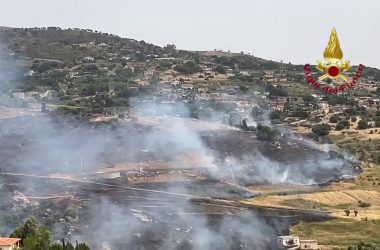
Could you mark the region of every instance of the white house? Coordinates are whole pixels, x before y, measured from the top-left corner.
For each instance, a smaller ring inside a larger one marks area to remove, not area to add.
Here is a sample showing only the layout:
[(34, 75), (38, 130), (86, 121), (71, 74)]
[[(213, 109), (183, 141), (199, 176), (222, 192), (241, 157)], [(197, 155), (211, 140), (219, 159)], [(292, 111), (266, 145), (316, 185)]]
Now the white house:
[(240, 71), (240, 75), (241, 74), (244, 76), (248, 76), (251, 74), (247, 71)]
[(280, 236), (278, 237), (277, 238), (277, 242), (280, 247), (284, 249), (298, 249), (300, 246), (300, 240), (298, 236)]
[(88, 57), (84, 57), (83, 60), (86, 61), (91, 62), (95, 60), (93, 57), (92, 57), (86, 56)]
[(192, 90), (193, 88), (193, 84), (183, 84), (182, 83), (181, 88), (187, 90)]
[(181, 82), (177, 80), (176, 80), (172, 82), (171, 81), (171, 85), (176, 86), (180, 84), (181, 84)]
[(19, 249), (20, 245), (21, 238), (4, 238), (0, 237), (0, 248), (3, 250), (14, 250)]
[(24, 76), (28, 77), (26, 76), (32, 76), (36, 73), (32, 70), (28, 70), (30, 71), (25, 72), (24, 75)]

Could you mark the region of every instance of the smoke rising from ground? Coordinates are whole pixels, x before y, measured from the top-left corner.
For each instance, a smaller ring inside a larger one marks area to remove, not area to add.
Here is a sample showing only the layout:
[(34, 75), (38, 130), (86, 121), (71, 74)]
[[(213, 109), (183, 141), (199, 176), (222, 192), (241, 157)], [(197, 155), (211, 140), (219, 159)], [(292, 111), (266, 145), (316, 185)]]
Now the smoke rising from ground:
[[(343, 161), (317, 156), (312, 159), (295, 161), (291, 164), (285, 164), (275, 161), (253, 149), (240, 158), (230, 156), (222, 163), (219, 158), (226, 152), (219, 152), (207, 146), (199, 132), (206, 133), (212, 124), (202, 124), (198, 121), (189, 122), (190, 112), (184, 104), (175, 105), (175, 111), (183, 117), (170, 118), (164, 115), (173, 108), (166, 105), (157, 105), (150, 103), (137, 103), (138, 112), (156, 116), (152, 126), (129, 123), (122, 121), (111, 124), (94, 124), (71, 117), (57, 115), (41, 114), (31, 117), (15, 119), (10, 122), (2, 121), (0, 130), (3, 141), (1, 151), (3, 160), (2, 172), (40, 175), (63, 174), (83, 178), (82, 172), (93, 173), (101, 166), (105, 165), (109, 167), (122, 162), (135, 162), (156, 161), (171, 162), (175, 166), (182, 164), (181, 156), (195, 151), (197, 156), (207, 159), (202, 166), (212, 168), (211, 176), (220, 180), (233, 177), (239, 183), (244, 182), (248, 184), (261, 183), (281, 184), (285, 183), (312, 184), (329, 180), (333, 173), (337, 175), (347, 174), (342, 166)], [(87, 215), (80, 212), (80, 216), (85, 216), (85, 226), (75, 236), (98, 243), (109, 242), (113, 249), (123, 249), (127, 246), (133, 247), (148, 240), (159, 249), (265, 249), (268, 243), (268, 237), (275, 235), (285, 228), (285, 224), (265, 221), (256, 213), (246, 212), (220, 216), (214, 212), (210, 215), (203, 207), (196, 206), (189, 200), (178, 200), (166, 197), (136, 193), (134, 198), (127, 193), (118, 200), (98, 199), (94, 197), (87, 198), (92, 202)], [(45, 181), (20, 176), (14, 178), (25, 184), (13, 188), (29, 196), (45, 196), (58, 194), (65, 186), (64, 182)], [(192, 194), (191, 189), (169, 183), (165, 190), (175, 193)], [(232, 129), (217, 125), (218, 129), (223, 133)], [(0, 179), (0, 191), (5, 187)], [(84, 184), (74, 190), (87, 188)], [(124, 203), (122, 199), (133, 199)]]

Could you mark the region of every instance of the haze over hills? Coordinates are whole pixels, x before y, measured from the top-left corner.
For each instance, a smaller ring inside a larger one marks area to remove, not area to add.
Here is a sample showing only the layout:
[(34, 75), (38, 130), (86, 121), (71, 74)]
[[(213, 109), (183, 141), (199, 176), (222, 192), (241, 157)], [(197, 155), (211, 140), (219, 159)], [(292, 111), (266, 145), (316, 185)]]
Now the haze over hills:
[[(226, 249), (277, 249), (280, 235), (298, 234), (295, 240), (330, 248), (356, 246), (360, 244), (379, 244), (380, 194), (380, 149), (378, 145), (380, 132), (380, 70), (366, 67), (357, 88), (336, 96), (317, 91), (306, 83), (303, 66), (262, 59), (249, 54), (224, 51), (193, 51), (179, 50), (172, 43), (162, 47), (150, 43), (85, 29), (42, 28), (0, 28), (0, 153), (2, 161), (0, 168), (0, 234), (21, 237), (28, 244), (45, 242), (47, 249), (53, 240), (60, 239), (86, 241), (93, 249)], [(18, 229), (31, 216), (50, 229), (28, 241), (24, 232), (33, 221)], [(354, 65), (346, 75), (351, 76), (356, 69)]]
[[(7, 28), (3, 29), (0, 34), (2, 45), (8, 47), (2, 49), (3, 55), (8, 55), (8, 59), (3, 61), (3, 63), (17, 60), (17, 65), (24, 73), (30, 69), (34, 72), (31, 77), (13, 79), (13, 85), (25, 90), (46, 89), (51, 88), (58, 92), (62, 100), (69, 103), (73, 94), (81, 96), (91, 96), (95, 92), (104, 96), (103, 104), (98, 105), (106, 107), (111, 105), (107, 98), (111, 89), (116, 96), (116, 105), (124, 103), (123, 97), (131, 96), (135, 88), (126, 89), (126, 85), (132, 86), (144, 81), (159, 80), (177, 79), (192, 75), (191, 83), (205, 84), (209, 87), (216, 83), (231, 84), (251, 89), (266, 88), (263, 84), (263, 71), (268, 70), (280, 70), (295, 84), (299, 84), (301, 88), (309, 93), (313, 93), (313, 89), (306, 87), (303, 75), (303, 66), (271, 61), (240, 53), (233, 53), (217, 51), (207, 52), (193, 52), (176, 49), (174, 45), (161, 47), (142, 41), (138, 41), (96, 31), (79, 29), (71, 29), (63, 30), (57, 27), (49, 27), (47, 28), (11, 29)], [(220, 73), (219, 77), (212, 76), (203, 78), (194, 75), (203, 71), (202, 67), (207, 67), (208, 64), (210, 68), (218, 69)], [(367, 68), (363, 76), (372, 78), (377, 82), (380, 77), (379, 69)], [(139, 90), (150, 91), (151, 85), (145, 85)], [(94, 81), (91, 86), (87, 86), (90, 77)], [(87, 106), (86, 101), (82, 99), (80, 106)], [(154, 78), (146, 76), (147, 71)], [(97, 91), (93, 90), (96, 85)], [(292, 84), (288, 87), (292, 88)]]

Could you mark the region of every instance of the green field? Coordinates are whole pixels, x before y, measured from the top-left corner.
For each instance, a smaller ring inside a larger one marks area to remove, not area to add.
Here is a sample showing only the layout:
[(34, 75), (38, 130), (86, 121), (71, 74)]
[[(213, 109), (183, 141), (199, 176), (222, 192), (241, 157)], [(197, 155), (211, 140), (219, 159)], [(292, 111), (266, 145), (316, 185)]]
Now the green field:
[(346, 247), (353, 245), (357, 245), (360, 241), (371, 242), (376, 244), (380, 246), (380, 221), (363, 221), (340, 219), (334, 219), (334, 220), (323, 222), (302, 222), (291, 229), (291, 233), (297, 235), (301, 237), (308, 238), (317, 239), (319, 245), (330, 245), (348, 248)]

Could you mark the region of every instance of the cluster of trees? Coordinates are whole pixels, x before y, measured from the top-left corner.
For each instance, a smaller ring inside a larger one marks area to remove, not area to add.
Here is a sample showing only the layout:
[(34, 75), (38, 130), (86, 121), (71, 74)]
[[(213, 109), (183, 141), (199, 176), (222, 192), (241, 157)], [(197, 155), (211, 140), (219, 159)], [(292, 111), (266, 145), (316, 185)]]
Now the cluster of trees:
[(48, 228), (39, 224), (35, 218), (31, 218), (26, 221), (23, 226), (16, 229), (9, 237), (20, 238), (22, 239), (22, 246), (24, 250), (88, 250), (90, 249), (88, 245), (84, 243), (80, 243), (76, 242), (75, 248), (71, 243), (65, 243), (64, 239), (61, 243), (53, 243), (51, 240), (51, 233)]
[(288, 96), (288, 93), (286, 89), (282, 87), (276, 87), (270, 84), (267, 87), (267, 91), (269, 91), (271, 95), (280, 96)]
[[(332, 123), (337, 123), (336, 128), (336, 130), (340, 131), (340, 130), (344, 129), (348, 129), (350, 126), (350, 117), (345, 117), (347, 118), (343, 119), (338, 115), (334, 115), (330, 117), (329, 122)], [(355, 118), (356, 120), (356, 117)]]
[(221, 74), (226, 74), (227, 70), (226, 72), (226, 68), (220, 65), (218, 65), (214, 68), (214, 72), (215, 71)]
[(313, 126), (312, 128), (312, 132), (317, 135), (320, 136), (327, 136), (331, 130), (331, 126), (327, 124), (323, 124), (325, 123), (321, 124), (318, 124)]
[(235, 69), (235, 64), (238, 64), (239, 63), (239, 59), (238, 61), (237, 59), (233, 57), (228, 57), (223, 56), (219, 57), (215, 57), (215, 59), (214, 59), (216, 63), (229, 67), (233, 69)]
[(340, 131), (340, 130), (344, 129), (348, 129), (350, 126), (350, 122), (346, 120), (342, 120), (340, 121), (339, 121), (336, 127), (336, 130)]
[(189, 61), (183, 64), (177, 65), (175, 66), (175, 70), (181, 73), (186, 74), (193, 74), (201, 71), (201, 67), (200, 69), (199, 65), (192, 61)]
[(350, 100), (345, 96), (339, 96), (327, 95), (323, 97), (322, 101), (327, 101), (329, 105), (345, 104), (353, 106), (357, 103), (354, 100), (350, 99)]
[(348, 250), (374, 250), (379, 249), (377, 245), (373, 243), (370, 242), (366, 243), (362, 241), (360, 241), (360, 243), (355, 246), (352, 246), (348, 247)]
[(358, 123), (358, 129), (367, 129), (369, 126), (367, 121), (362, 119), (362, 121), (361, 119)]
[[(345, 210), (346, 217), (347, 216), (349, 216), (351, 212), (351, 211), (347, 209), (348, 210)], [(354, 212), (355, 217), (357, 217), (358, 211), (356, 210), (352, 211)]]
[(281, 135), (279, 131), (268, 126), (258, 125), (257, 128), (257, 134), (256, 132), (257, 137), (259, 140), (270, 141), (278, 141), (278, 140), (280, 136)]

